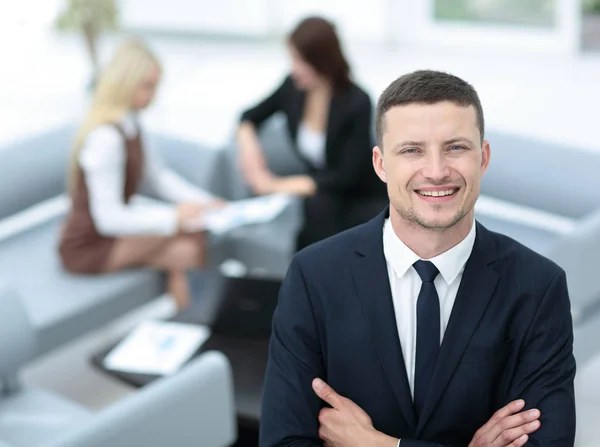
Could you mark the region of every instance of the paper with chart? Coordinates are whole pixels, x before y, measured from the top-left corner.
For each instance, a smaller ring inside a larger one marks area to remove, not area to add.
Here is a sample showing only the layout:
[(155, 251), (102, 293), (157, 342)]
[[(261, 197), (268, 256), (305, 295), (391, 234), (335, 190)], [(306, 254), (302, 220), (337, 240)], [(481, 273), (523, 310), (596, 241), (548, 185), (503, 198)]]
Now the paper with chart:
[(124, 372), (165, 376), (177, 372), (194, 354), (211, 335), (210, 329), (206, 326), (186, 324), (174, 322), (154, 321), (148, 321), (140, 324), (120, 343), (105, 357), (103, 364), (107, 369)]
[(224, 234), (240, 226), (268, 222), (276, 218), (292, 202), (292, 197), (284, 194), (275, 194), (230, 202), (224, 207), (208, 211), (197, 221), (189, 223), (187, 227), (188, 231), (207, 230), (215, 234)]

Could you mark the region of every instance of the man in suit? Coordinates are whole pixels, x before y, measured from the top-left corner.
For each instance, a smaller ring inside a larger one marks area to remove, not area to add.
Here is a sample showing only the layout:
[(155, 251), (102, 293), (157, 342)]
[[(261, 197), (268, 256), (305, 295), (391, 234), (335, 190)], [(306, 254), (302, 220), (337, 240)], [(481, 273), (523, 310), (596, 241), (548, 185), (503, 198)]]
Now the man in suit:
[(484, 138), (484, 120), (480, 101), (473, 87), (456, 76), (434, 71), (419, 71), (398, 78), (380, 96), (376, 117), (378, 145), (373, 151), (373, 165), (379, 177), (386, 183), (391, 206), (374, 220), (310, 246), (294, 256), (282, 286), (273, 325), (262, 406), (260, 446), (411, 447), (518, 446), (573, 447), (575, 431), (573, 332), (565, 274), (556, 264), (509, 238), (490, 231), (474, 220), (474, 206), (480, 191), (480, 181), (490, 162), (490, 145)]

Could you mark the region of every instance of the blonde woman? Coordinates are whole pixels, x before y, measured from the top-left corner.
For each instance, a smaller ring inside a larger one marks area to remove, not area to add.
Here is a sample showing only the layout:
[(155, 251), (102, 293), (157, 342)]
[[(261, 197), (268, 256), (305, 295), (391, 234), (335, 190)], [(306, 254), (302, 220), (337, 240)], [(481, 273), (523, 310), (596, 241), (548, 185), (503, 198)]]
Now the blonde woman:
[[(208, 207), (221, 205), (222, 201), (189, 183), (162, 165), (153, 153), (145, 145), (136, 115), (151, 103), (161, 77), (161, 66), (155, 57), (139, 41), (131, 40), (122, 45), (99, 78), (91, 107), (76, 138), (72, 163), (70, 187), (72, 206), (62, 231), (59, 251), (64, 267), (71, 272), (90, 274), (113, 272), (133, 267), (146, 266), (167, 271), (169, 291), (179, 307), (185, 307), (189, 300), (189, 292), (185, 274), (187, 270), (202, 267), (205, 259), (205, 240), (202, 233), (187, 233), (183, 230), (189, 220), (198, 218)], [(158, 196), (175, 205), (131, 205), (130, 198), (137, 192), (143, 180), (150, 185)]]

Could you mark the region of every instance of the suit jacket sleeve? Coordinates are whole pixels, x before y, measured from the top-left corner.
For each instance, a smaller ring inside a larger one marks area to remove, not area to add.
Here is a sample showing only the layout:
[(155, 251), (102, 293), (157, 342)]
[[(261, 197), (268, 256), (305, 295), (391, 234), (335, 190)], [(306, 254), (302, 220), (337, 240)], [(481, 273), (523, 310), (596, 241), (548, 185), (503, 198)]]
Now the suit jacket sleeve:
[(286, 99), (288, 87), (292, 81), (289, 75), (269, 96), (255, 106), (248, 109), (242, 113), (240, 121), (242, 122), (247, 121), (253, 124), (258, 129), (262, 123), (277, 112), (281, 111)]
[(340, 150), (339, 163), (331, 169), (326, 169), (316, 172), (313, 176), (319, 192), (343, 193), (355, 188), (368, 171), (373, 169), (372, 164), (372, 140), (371, 135), (372, 113), (372, 106), (369, 98), (365, 96), (361, 101), (351, 119), (350, 129), (346, 134), (341, 136), (339, 143), (341, 146)]
[(541, 426), (538, 431), (530, 435), (527, 445), (532, 446), (557, 447), (573, 447), (575, 435), (575, 413), (574, 380), (576, 368), (573, 352), (573, 332), (569, 298), (565, 273), (561, 271), (553, 279), (538, 307), (527, 334), (509, 395), (509, 401), (520, 398), (524, 399), (527, 409), (536, 408), (541, 412)]
[(269, 358), (264, 385), (260, 427), (260, 447), (286, 446), (303, 447), (322, 446), (321, 441), (318, 436), (318, 415), (321, 408), (321, 402), (312, 389), (312, 380), (317, 377), (324, 378), (324, 369), (315, 317), (304, 277), (298, 262), (293, 258), (280, 291), (278, 306), (275, 312), (269, 350)]

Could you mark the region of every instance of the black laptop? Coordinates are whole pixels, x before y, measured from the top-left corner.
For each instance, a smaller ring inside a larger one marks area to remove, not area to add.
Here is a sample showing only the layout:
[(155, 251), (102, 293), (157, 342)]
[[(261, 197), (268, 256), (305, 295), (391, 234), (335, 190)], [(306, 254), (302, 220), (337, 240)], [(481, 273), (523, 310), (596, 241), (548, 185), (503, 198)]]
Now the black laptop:
[(245, 276), (241, 277), (227, 276), (217, 272), (207, 271), (195, 271), (188, 274), (192, 303), (189, 309), (178, 319), (185, 322), (208, 325), (214, 334), (236, 337), (266, 337), (270, 336), (273, 314), (277, 305), (278, 296), (282, 278), (275, 278), (263, 276)]

